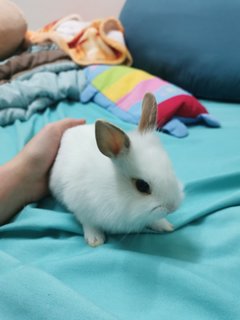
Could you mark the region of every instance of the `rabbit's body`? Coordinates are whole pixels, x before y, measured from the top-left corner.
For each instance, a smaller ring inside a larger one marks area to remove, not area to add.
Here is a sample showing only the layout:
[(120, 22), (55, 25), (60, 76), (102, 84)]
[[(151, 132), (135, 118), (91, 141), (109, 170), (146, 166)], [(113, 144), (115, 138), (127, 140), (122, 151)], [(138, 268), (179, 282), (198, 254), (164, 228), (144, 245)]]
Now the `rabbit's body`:
[[(83, 226), (85, 238), (90, 245), (97, 245), (104, 242), (104, 231), (112, 233), (125, 233), (142, 230), (146, 226), (151, 226), (158, 230), (166, 230), (170, 231), (171, 227), (165, 219), (160, 222), (167, 214), (177, 209), (182, 199), (182, 190), (174, 174), (168, 157), (153, 130), (149, 130), (143, 133), (138, 130), (126, 134), (110, 124), (99, 122), (95, 124), (79, 126), (66, 131), (62, 139), (60, 149), (51, 173), (50, 182), (50, 188), (55, 197), (67, 207), (73, 213)], [(109, 142), (105, 143), (110, 135)]]

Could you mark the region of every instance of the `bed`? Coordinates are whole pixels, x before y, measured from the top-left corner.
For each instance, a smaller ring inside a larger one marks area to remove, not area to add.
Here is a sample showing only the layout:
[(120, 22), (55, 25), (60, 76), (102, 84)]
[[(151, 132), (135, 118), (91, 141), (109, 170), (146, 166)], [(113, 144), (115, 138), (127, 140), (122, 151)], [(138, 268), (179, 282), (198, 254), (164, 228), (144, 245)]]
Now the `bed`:
[[(189, 135), (181, 139), (161, 131), (157, 133), (172, 161), (177, 175), (185, 186), (185, 198), (181, 207), (169, 217), (169, 221), (175, 226), (175, 231), (171, 233), (155, 234), (146, 231), (141, 234), (117, 235), (108, 235), (107, 243), (94, 249), (86, 245), (83, 238), (81, 225), (77, 222), (72, 214), (65, 209), (50, 196), (36, 203), (27, 204), (8, 224), (0, 227), (0, 319), (105, 319), (192, 319), (197, 320), (212, 319), (240, 319), (239, 293), (240, 265), (240, 187), (240, 107), (239, 102), (229, 102), (199, 99), (208, 112), (221, 123), (221, 128), (213, 128), (199, 124), (188, 126)], [(47, 124), (67, 117), (85, 118), (89, 124), (101, 117), (126, 130), (134, 129), (136, 124), (124, 120), (115, 113), (108, 110), (92, 99), (83, 102), (74, 98), (78, 95), (71, 88), (70, 95), (58, 97), (54, 100), (44, 101), (45, 107), (40, 103), (33, 106), (34, 112), (23, 120), (12, 117), (12, 113), (3, 116), (12, 124), (1, 123), (0, 132), (0, 165), (4, 164), (20, 151), (27, 142), (42, 128)], [(60, 74), (65, 72), (74, 73), (73, 80), (83, 71), (69, 62), (63, 61), (61, 67)], [(21, 81), (28, 81), (25, 74)], [(79, 84), (79, 91), (83, 87)]]

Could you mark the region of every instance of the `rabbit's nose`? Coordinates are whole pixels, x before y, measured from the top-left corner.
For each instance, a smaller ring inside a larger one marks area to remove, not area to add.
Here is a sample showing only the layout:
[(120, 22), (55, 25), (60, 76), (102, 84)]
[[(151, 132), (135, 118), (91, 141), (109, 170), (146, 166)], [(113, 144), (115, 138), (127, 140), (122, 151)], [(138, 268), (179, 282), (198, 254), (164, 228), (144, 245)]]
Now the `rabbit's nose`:
[(167, 206), (167, 209), (169, 214), (175, 212), (180, 206), (184, 198), (184, 194), (182, 190), (179, 194), (178, 193), (174, 199), (172, 199), (171, 204), (170, 202)]
[(166, 213), (170, 214), (176, 211), (178, 207), (178, 205), (174, 204), (172, 204), (168, 206), (167, 209), (168, 212)]

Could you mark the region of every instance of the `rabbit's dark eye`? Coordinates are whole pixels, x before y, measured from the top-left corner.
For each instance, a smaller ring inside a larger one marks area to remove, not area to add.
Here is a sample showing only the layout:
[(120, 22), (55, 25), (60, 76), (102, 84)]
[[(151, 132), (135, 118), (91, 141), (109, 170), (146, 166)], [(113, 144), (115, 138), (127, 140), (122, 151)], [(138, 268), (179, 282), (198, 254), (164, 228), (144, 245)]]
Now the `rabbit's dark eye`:
[(151, 192), (149, 184), (145, 181), (141, 179), (134, 179), (135, 185), (138, 191), (142, 193), (149, 194), (151, 194)]

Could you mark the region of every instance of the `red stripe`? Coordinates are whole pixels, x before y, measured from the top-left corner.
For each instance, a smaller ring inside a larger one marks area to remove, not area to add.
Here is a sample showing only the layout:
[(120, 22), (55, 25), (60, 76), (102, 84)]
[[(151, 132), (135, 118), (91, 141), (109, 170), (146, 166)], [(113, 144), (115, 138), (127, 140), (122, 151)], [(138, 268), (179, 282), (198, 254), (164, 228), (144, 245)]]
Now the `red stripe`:
[(158, 104), (158, 110), (157, 123), (159, 128), (161, 127), (173, 117), (176, 116), (186, 117), (190, 118), (194, 118), (200, 114), (204, 113), (208, 113), (208, 112), (204, 106), (194, 97), (190, 95), (179, 95), (179, 96), (171, 98), (165, 101)]

